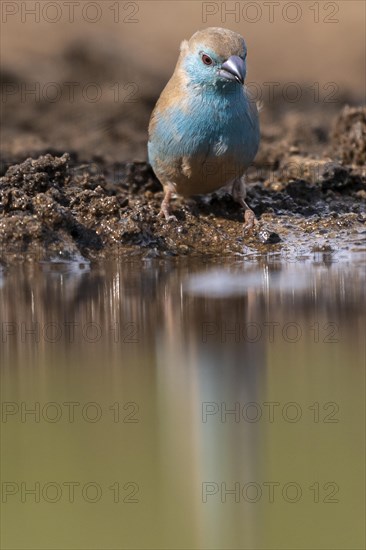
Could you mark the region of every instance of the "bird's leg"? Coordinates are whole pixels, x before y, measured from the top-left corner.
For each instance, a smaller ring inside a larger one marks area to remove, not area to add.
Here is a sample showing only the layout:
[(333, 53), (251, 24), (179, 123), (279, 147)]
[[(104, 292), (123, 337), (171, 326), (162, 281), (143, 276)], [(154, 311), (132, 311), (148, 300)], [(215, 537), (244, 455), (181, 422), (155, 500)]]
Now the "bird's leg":
[(232, 191), (232, 195), (235, 201), (239, 203), (244, 209), (244, 232), (251, 229), (259, 223), (253, 211), (249, 207), (245, 201), (246, 195), (246, 188), (245, 184), (244, 177), (239, 178), (241, 179), (236, 179), (233, 184)]
[(170, 202), (174, 189), (172, 185), (166, 185), (168, 186), (164, 186), (164, 196), (158, 216), (159, 217), (165, 217), (166, 220), (169, 221), (177, 220), (176, 216), (172, 214), (171, 213)]

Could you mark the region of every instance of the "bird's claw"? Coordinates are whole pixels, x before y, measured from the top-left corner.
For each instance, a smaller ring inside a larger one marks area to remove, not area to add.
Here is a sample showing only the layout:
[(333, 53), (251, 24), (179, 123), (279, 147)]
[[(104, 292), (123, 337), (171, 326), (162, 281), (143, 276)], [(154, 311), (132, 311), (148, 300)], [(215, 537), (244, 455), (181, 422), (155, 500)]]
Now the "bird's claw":
[(247, 209), (244, 214), (244, 223), (243, 232), (245, 233), (249, 231), (255, 226), (259, 223), (253, 211), (249, 209)]
[(161, 209), (158, 214), (159, 219), (164, 217), (167, 222), (176, 221), (177, 221), (177, 219), (175, 215), (169, 213), (169, 212), (162, 209)]

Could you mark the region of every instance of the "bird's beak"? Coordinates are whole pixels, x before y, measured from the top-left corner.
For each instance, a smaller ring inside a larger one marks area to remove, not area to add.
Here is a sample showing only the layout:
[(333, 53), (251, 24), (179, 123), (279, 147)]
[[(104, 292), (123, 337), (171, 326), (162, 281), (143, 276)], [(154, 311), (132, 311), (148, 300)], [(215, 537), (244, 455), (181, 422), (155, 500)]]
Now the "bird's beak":
[(233, 55), (226, 60), (221, 66), (221, 68), (219, 71), (220, 76), (228, 80), (234, 80), (242, 84), (244, 84), (246, 73), (246, 65), (244, 60), (238, 56)]

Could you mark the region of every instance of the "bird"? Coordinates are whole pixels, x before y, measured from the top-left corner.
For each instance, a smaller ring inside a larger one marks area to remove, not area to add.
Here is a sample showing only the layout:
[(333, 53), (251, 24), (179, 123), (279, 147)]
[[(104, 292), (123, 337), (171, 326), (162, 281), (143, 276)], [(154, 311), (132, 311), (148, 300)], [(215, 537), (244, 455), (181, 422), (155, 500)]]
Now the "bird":
[(244, 231), (252, 228), (258, 221), (246, 202), (246, 189), (244, 173), (254, 159), (259, 147), (260, 137), (258, 108), (245, 86), (247, 49), (244, 38), (239, 34), (226, 28), (210, 27), (194, 33), (190, 39), (181, 42), (179, 57), (172, 76), (161, 93), (151, 115), (148, 131), (148, 157), (150, 165), (163, 188), (164, 194), (159, 215), (169, 221), (176, 219), (171, 210), (171, 198), (175, 193), (185, 197), (213, 192), (222, 187), (230, 187), (232, 197), (244, 208)]

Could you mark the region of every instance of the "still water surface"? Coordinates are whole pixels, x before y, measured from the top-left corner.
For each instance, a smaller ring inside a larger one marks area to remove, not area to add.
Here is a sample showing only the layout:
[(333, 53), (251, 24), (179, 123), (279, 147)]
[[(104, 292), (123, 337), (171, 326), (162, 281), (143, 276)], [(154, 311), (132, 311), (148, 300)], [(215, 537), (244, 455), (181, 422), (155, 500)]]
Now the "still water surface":
[(0, 273), (1, 347), (2, 547), (9, 549), (125, 549), (129, 548), (210, 549), (359, 549), (364, 548), (365, 422), (365, 262), (361, 258), (333, 263), (322, 256), (309, 262), (235, 261), (230, 263), (145, 261), (99, 265), (59, 264), (26, 265)]

